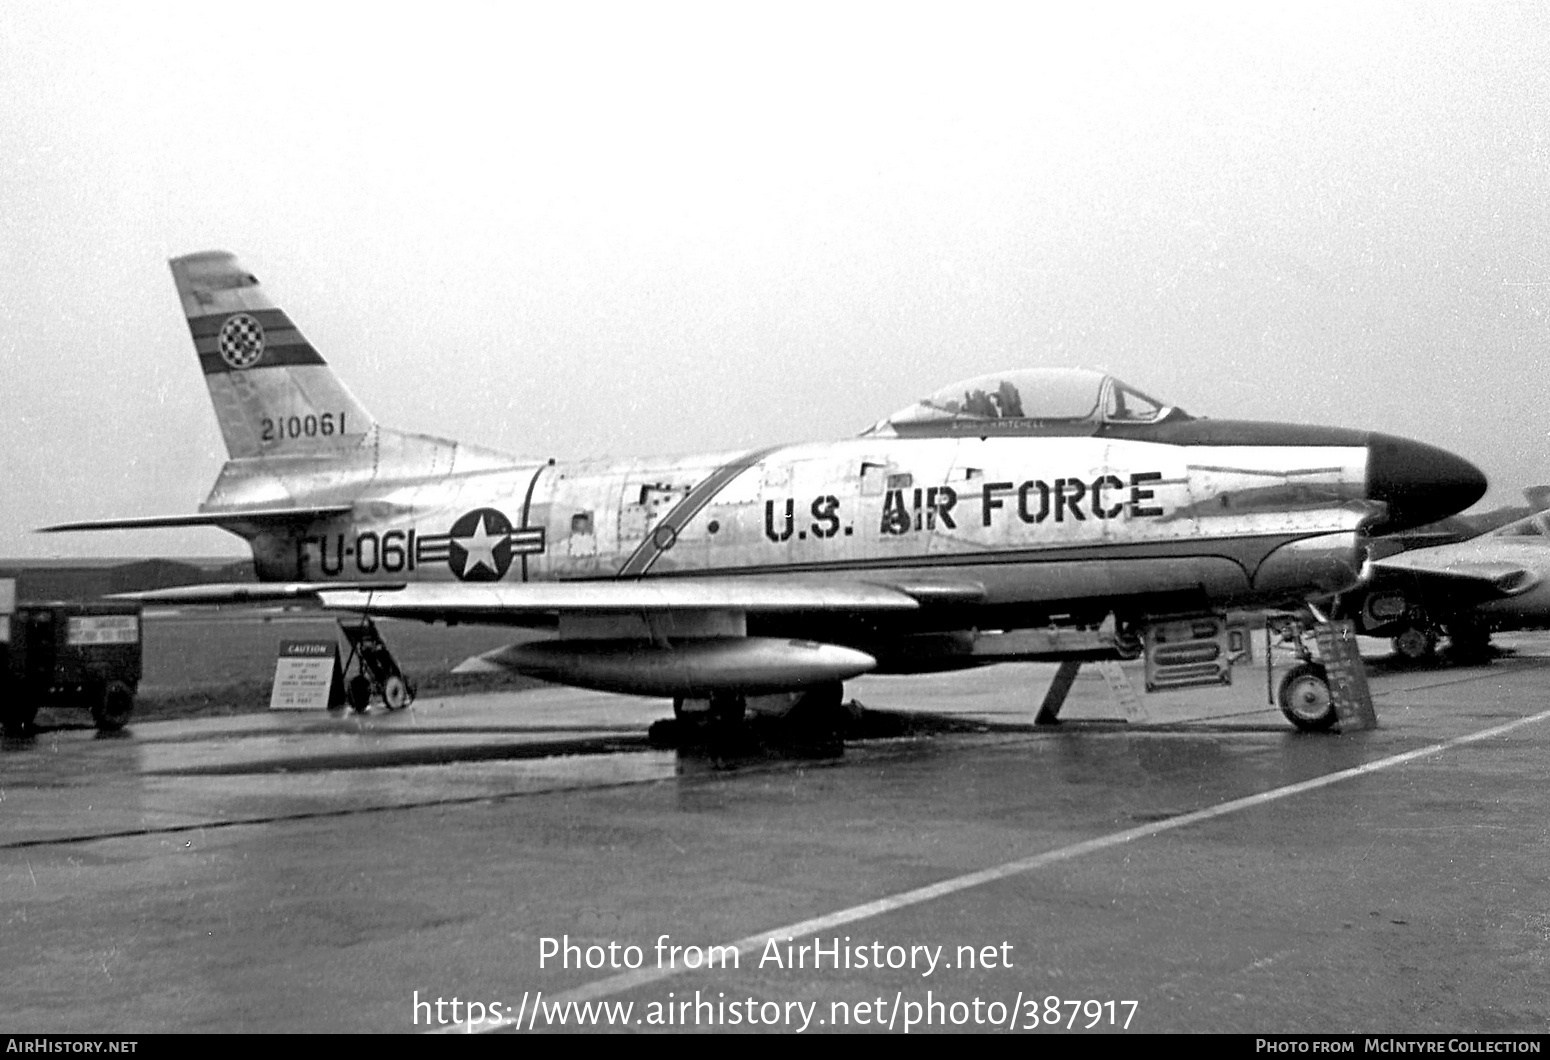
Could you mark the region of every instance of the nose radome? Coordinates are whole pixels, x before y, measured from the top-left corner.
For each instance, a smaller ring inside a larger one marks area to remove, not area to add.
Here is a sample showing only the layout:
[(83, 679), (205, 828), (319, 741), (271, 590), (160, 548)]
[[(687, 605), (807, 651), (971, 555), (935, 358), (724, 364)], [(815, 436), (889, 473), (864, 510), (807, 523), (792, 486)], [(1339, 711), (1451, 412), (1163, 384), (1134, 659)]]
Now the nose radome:
[(1395, 436), (1373, 432), (1368, 442), (1367, 496), (1387, 504), (1388, 515), (1376, 528), (1386, 533), (1427, 524), (1464, 510), (1482, 497), (1487, 489), (1487, 481), (1483, 473), (1470, 462), (1441, 448)]

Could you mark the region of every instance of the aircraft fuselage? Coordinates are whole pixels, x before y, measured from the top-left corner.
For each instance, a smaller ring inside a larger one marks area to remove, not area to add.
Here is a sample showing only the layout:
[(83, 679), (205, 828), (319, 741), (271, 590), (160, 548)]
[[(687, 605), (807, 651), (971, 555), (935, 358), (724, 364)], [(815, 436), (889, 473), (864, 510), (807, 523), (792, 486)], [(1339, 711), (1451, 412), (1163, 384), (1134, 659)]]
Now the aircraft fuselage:
[[(1354, 582), (1363, 556), (1356, 530), (1370, 515), (1366, 446), (1191, 446), (1098, 437), (860, 439), (661, 460), (518, 463), (450, 476), (385, 478), (340, 468), (324, 489), (298, 478), (288, 502), (300, 505), (349, 496), (351, 514), (281, 530), (269, 526), (252, 539), (261, 579), (300, 582), (535, 581), (774, 574), (819, 579), (838, 571), (871, 572), (881, 581), (929, 581), (934, 574), (984, 586), (983, 606), (1059, 609), (1090, 599), (1160, 601), (1194, 596), (1220, 604), (1267, 604), (1317, 591), (1335, 592)], [(246, 491), (238, 473), (216, 492), (238, 501)], [(272, 463), (263, 472), (266, 493), (276, 485)]]

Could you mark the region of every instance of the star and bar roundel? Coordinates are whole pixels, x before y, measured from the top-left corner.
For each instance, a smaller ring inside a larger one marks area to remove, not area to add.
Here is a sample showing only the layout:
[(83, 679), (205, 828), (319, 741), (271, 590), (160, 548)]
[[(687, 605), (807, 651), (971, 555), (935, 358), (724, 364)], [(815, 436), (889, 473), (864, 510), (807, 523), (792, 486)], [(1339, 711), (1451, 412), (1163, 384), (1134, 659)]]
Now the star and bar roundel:
[(543, 553), (545, 536), (543, 527), (515, 528), (505, 514), (495, 508), (480, 508), (462, 515), (454, 522), (448, 535), (421, 535), (415, 543), (415, 559), (420, 563), (445, 560), (455, 577), (462, 581), (498, 581), (506, 575), (516, 555)]

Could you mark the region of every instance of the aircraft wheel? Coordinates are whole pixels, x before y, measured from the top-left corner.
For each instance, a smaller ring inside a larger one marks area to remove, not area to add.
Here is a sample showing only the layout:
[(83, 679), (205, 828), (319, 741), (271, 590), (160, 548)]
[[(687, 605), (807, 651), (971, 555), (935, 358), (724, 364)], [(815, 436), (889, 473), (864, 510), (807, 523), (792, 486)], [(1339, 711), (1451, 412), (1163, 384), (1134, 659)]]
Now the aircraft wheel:
[(409, 705), (413, 699), (413, 695), (407, 683), (403, 677), (395, 675), (388, 678), (383, 687), (383, 696), (386, 707), (391, 711), (401, 710)]
[(745, 719), (746, 709), (746, 696), (723, 693), (710, 696), (709, 724), (719, 728), (728, 729), (743, 725)]
[(1419, 662), (1434, 657), (1437, 646), (1437, 637), (1432, 631), (1411, 626), (1392, 639), (1392, 645), (1395, 652), (1404, 658), (1414, 662)]
[(1325, 667), (1316, 663), (1302, 663), (1291, 668), (1281, 682), (1278, 698), (1280, 708), (1289, 721), (1301, 731), (1327, 731), (1337, 723), (1338, 717), (1331, 693)]
[(834, 757), (843, 753), (843, 729), (847, 718), (843, 711), (843, 683), (829, 682), (812, 687), (802, 694), (786, 715), (784, 721), (793, 743), (798, 750), (815, 757)]
[(1491, 630), (1483, 624), (1471, 622), (1461, 622), (1448, 625), (1447, 630), (1449, 639), (1448, 652), (1451, 659), (1457, 662), (1481, 662), (1489, 659), (1491, 652)]
[(371, 694), (371, 685), (369, 679), (362, 674), (358, 674), (347, 683), (346, 698), (351, 708), (357, 712), (365, 712), (369, 705)]
[(97, 728), (101, 731), (116, 731), (123, 728), (133, 711), (135, 691), (125, 682), (114, 680), (106, 683), (101, 696), (92, 706), (92, 715)]
[(682, 741), (681, 730), (681, 723), (676, 719), (659, 719), (651, 724), (648, 729), (648, 744), (654, 749), (673, 749), (678, 747)]

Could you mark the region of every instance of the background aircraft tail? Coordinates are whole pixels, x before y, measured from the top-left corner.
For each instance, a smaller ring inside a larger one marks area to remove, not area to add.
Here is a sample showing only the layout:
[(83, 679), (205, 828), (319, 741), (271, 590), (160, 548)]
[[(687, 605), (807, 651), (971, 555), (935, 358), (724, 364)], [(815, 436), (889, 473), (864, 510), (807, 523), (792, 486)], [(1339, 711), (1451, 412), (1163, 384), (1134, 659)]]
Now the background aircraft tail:
[(171, 259), (170, 265), (229, 455), (233, 460), (258, 457), (340, 455), (362, 445), (377, 427), (374, 419), (342, 383), (288, 317), (264, 293), (257, 279), (230, 253), (214, 250)]

